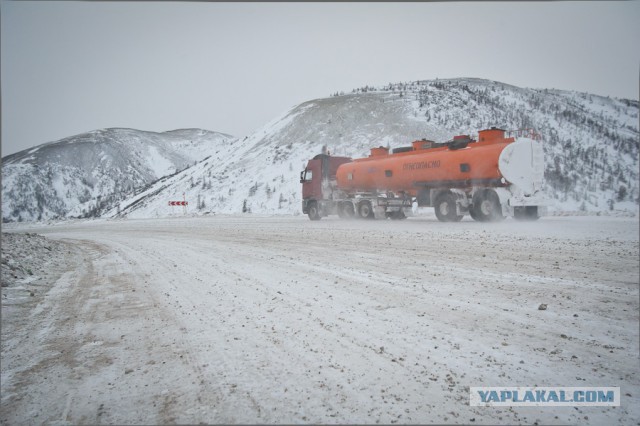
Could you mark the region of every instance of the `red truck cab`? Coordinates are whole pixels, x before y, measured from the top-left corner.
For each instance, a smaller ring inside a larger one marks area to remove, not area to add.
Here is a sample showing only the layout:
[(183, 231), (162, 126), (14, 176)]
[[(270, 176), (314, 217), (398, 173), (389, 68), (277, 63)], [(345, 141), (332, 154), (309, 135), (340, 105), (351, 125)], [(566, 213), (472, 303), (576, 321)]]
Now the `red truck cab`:
[(302, 209), (304, 214), (308, 214), (312, 220), (317, 220), (324, 216), (334, 213), (335, 205), (331, 202), (333, 193), (337, 188), (335, 180), (337, 168), (344, 163), (352, 162), (351, 158), (345, 157), (336, 157), (325, 154), (319, 154), (309, 161), (305, 169), (300, 173), (300, 181), (302, 184)]

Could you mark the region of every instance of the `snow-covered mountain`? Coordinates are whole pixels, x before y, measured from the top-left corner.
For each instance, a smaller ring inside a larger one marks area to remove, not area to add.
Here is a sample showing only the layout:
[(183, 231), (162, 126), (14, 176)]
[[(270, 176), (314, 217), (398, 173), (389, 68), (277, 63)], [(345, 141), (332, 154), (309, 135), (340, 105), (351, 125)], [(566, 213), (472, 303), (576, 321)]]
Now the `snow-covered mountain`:
[(33, 220), (58, 216), (151, 217), (183, 214), (185, 209), (169, 205), (169, 201), (188, 200), (187, 214), (255, 212), (262, 213), (300, 214), (301, 204), (299, 174), (308, 160), (326, 148), (333, 154), (356, 158), (368, 155), (370, 147), (380, 146), (407, 146), (415, 139), (448, 140), (458, 134), (475, 135), (478, 130), (495, 126), (507, 129), (534, 128), (542, 135), (546, 157), (547, 196), (553, 200), (552, 210), (585, 211), (627, 210), (637, 213), (639, 194), (639, 154), (638, 101), (614, 99), (591, 94), (549, 89), (527, 89), (487, 80), (467, 78), (390, 84), (379, 88), (366, 87), (297, 105), (244, 140), (204, 130), (183, 130), (159, 134), (119, 129), (103, 130), (73, 137), (4, 158), (2, 168), (3, 179), (2, 208), (4, 220)]
[(638, 141), (638, 101), (612, 99), (591, 94), (545, 89), (524, 89), (497, 82), (477, 79), (452, 79), (394, 84), (379, 88), (364, 87), (347, 94), (341, 94), (300, 104), (243, 140), (233, 140), (222, 146), (207, 159), (177, 175), (161, 179), (108, 212), (112, 216), (150, 217), (184, 213), (182, 207), (170, 207), (167, 201), (187, 199), (189, 213), (236, 213), (244, 211), (299, 214), (301, 202), (299, 174), (306, 162), (325, 147), (333, 154), (357, 158), (368, 155), (370, 147), (381, 146), (408, 146), (412, 140), (424, 138), (443, 142), (458, 134), (474, 134), (479, 130), (493, 126), (509, 129), (533, 128), (542, 134), (545, 149), (547, 194), (553, 201), (552, 210), (587, 211), (628, 210), (636, 213), (638, 206)]
[(133, 195), (136, 191), (162, 177), (184, 169), (201, 160), (216, 146), (225, 144), (232, 136), (198, 129), (184, 129), (161, 133), (148, 132), (129, 129), (105, 129), (81, 134), (43, 145), (2, 158), (2, 211), (3, 221), (37, 220), (64, 217), (91, 217), (100, 215), (104, 207)]

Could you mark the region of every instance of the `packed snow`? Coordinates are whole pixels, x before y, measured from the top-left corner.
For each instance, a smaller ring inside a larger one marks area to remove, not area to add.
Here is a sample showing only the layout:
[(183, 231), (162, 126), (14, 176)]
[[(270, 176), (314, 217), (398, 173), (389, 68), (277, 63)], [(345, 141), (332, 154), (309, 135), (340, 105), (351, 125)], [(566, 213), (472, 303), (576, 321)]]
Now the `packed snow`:
[(148, 146), (148, 155), (145, 159), (150, 170), (154, 172), (155, 176), (162, 177), (170, 174), (176, 171), (174, 163), (162, 156), (162, 155), (155, 146)]
[[(60, 424), (267, 423), (534, 424), (635, 424), (640, 417), (639, 338), (639, 223), (635, 217), (546, 217), (532, 224), (508, 220), (498, 223), (440, 223), (429, 213), (401, 221), (344, 221), (329, 218), (315, 223), (302, 216), (246, 215), (129, 219), (5, 225), (2, 237), (3, 259), (12, 259), (13, 279), (2, 290), (2, 424), (45, 423)], [(621, 388), (621, 407), (470, 407), (469, 386), (613, 386)], [(28, 262), (33, 275), (16, 273)]]

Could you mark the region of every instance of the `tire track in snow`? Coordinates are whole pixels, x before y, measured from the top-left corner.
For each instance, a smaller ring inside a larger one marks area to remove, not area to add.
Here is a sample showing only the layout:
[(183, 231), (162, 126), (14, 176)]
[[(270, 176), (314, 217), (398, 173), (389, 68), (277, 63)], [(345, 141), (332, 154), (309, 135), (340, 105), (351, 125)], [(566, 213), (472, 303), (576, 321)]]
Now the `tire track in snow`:
[[(449, 422), (520, 423), (582, 423), (586, 414), (592, 421), (635, 418), (627, 405), (616, 413), (606, 409), (580, 409), (568, 414), (542, 409), (481, 409), (468, 406), (468, 386), (489, 385), (589, 385), (580, 378), (624, 384), (633, 390), (640, 387), (634, 375), (638, 332), (627, 325), (637, 320), (637, 288), (630, 284), (637, 276), (637, 241), (617, 237), (609, 241), (593, 239), (583, 230), (564, 231), (564, 220), (520, 232), (507, 223), (488, 228), (471, 222), (452, 225), (414, 221), (377, 223), (325, 221), (319, 224), (288, 219), (213, 218), (92, 224), (53, 230), (62, 236), (81, 236), (111, 248), (111, 262), (96, 262), (97, 274), (104, 274), (112, 288), (91, 303), (96, 312), (109, 312), (109, 302), (121, 305), (116, 315), (93, 315), (92, 336), (106, 343), (92, 347), (114, 357), (117, 368), (133, 363), (130, 373), (120, 375), (118, 385), (106, 389), (93, 415), (105, 422), (140, 418), (144, 414), (160, 423), (302, 423)], [(121, 344), (109, 341), (109, 327), (126, 321), (133, 322)], [(68, 414), (76, 421), (81, 413), (72, 403)], [(113, 372), (106, 368), (98, 376), (109, 381)], [(541, 300), (550, 304), (546, 312), (536, 309)], [(113, 410), (116, 400), (126, 408), (118, 414)], [(133, 402), (118, 400), (116, 390)], [(615, 220), (603, 224), (617, 230)], [(136, 297), (122, 298), (122, 290)]]

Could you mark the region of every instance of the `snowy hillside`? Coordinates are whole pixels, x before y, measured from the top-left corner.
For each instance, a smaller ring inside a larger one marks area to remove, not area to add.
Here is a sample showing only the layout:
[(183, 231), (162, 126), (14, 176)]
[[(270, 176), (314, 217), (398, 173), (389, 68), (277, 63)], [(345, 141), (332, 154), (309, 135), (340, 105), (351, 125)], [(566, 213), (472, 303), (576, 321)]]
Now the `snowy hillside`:
[(77, 135), (8, 156), (2, 159), (2, 221), (40, 220), (61, 217), (91, 217), (99, 215), (104, 207), (134, 194), (139, 189), (159, 178), (183, 169), (201, 160), (214, 146), (223, 145), (231, 136), (198, 129), (186, 129), (157, 133), (128, 129), (105, 129)]
[(407, 118), (411, 113), (410, 106), (392, 94), (360, 94), (309, 101), (295, 107), (243, 140), (234, 140), (213, 152), (211, 157), (177, 175), (161, 179), (133, 198), (122, 203), (111, 211), (108, 215), (126, 215), (132, 217), (151, 217), (183, 213), (182, 207), (170, 207), (167, 201), (186, 199), (189, 203), (188, 212), (210, 212), (237, 213), (246, 210), (263, 213), (299, 213), (301, 201), (299, 175), (307, 160), (321, 151), (325, 144), (334, 155), (360, 156), (368, 152), (371, 146), (402, 144), (415, 139), (414, 135), (435, 134), (446, 137), (437, 127)]
[(169, 206), (168, 202), (186, 200), (188, 214), (255, 212), (264, 213), (299, 214), (301, 202), (299, 174), (308, 160), (326, 148), (333, 154), (356, 158), (368, 155), (370, 148), (378, 146), (406, 146), (418, 138), (445, 141), (458, 134), (475, 135), (478, 130), (495, 126), (507, 129), (534, 128), (542, 135), (546, 157), (546, 193), (553, 202), (550, 211), (638, 211), (639, 187), (638, 164), (639, 138), (637, 101), (612, 99), (591, 94), (544, 89), (525, 89), (493, 81), (466, 78), (391, 84), (379, 88), (365, 87), (341, 94), (300, 104), (242, 140), (218, 133), (194, 129), (157, 133), (125, 129), (100, 130), (64, 139), (3, 158), (2, 214), (4, 221), (35, 220), (63, 217), (151, 217), (184, 214), (184, 208)]
[(112, 209), (107, 216), (152, 217), (183, 213), (183, 207), (169, 207), (168, 201), (186, 199), (189, 203), (187, 213), (238, 213), (244, 210), (259, 213), (300, 213), (301, 200), (299, 174), (307, 160), (321, 152), (324, 145), (332, 154), (356, 157), (367, 156), (371, 147), (382, 146), (396, 147), (409, 145), (413, 140), (425, 138), (443, 142), (458, 134), (475, 134), (479, 130), (493, 126), (509, 129), (534, 128), (541, 134), (545, 143), (547, 193), (554, 203), (550, 210), (587, 211), (627, 210), (636, 213), (638, 208), (638, 101), (612, 99), (591, 94), (552, 90), (524, 89), (497, 82), (477, 79), (453, 79), (394, 84), (379, 88), (364, 87), (349, 94), (314, 100), (298, 105), (244, 140), (233, 140), (216, 148), (207, 159), (181, 173), (160, 180)]

